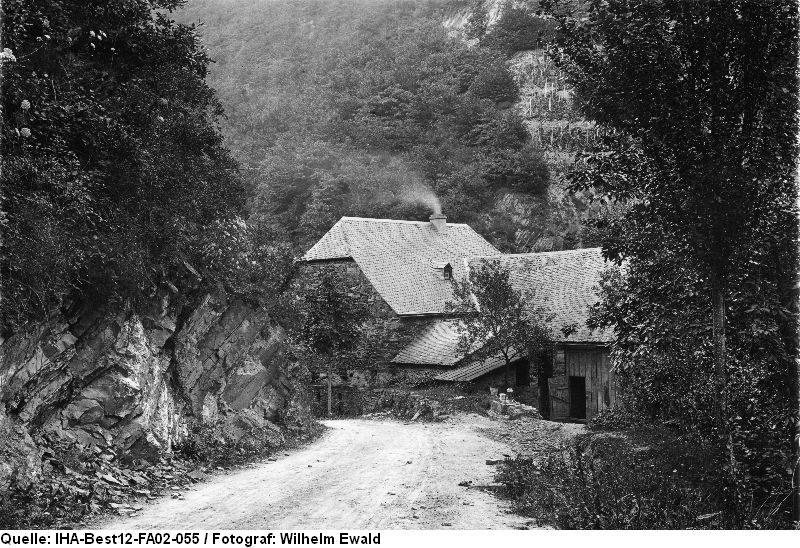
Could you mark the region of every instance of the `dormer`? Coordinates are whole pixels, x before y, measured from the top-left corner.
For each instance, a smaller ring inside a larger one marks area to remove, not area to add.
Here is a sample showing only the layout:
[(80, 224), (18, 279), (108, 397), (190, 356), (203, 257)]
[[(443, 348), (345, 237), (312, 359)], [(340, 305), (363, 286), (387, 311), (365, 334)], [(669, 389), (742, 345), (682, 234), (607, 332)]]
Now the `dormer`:
[(438, 274), (441, 279), (450, 280), (453, 278), (453, 270), (452, 266), (449, 262), (443, 261), (435, 261), (431, 263), (432, 268), (437, 271)]

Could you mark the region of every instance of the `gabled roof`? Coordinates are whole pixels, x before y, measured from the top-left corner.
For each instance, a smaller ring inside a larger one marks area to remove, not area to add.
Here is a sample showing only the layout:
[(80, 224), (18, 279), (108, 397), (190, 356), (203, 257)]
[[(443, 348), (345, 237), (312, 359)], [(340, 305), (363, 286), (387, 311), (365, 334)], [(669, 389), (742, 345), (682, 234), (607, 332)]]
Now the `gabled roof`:
[[(590, 330), (586, 325), (590, 306), (599, 301), (597, 292), (601, 274), (606, 265), (599, 248), (586, 248), (577, 250), (522, 254), (497, 255), (486, 257), (473, 257), (468, 260), (469, 268), (476, 268), (484, 261), (497, 261), (510, 270), (510, 280), (515, 289), (530, 292), (536, 303), (546, 308), (554, 314), (551, 324), (555, 340), (567, 343), (610, 343), (614, 337), (612, 331), (606, 329)], [(562, 328), (573, 324), (578, 328), (568, 336), (563, 335)]]
[(439, 314), (446, 312), (445, 303), (453, 298), (450, 280), (445, 279), (430, 265), (448, 263), (453, 266), (453, 279), (460, 279), (465, 274), (464, 257), (499, 254), (498, 250), (466, 224), (447, 223), (447, 231), (439, 232), (428, 222), (342, 217), (302, 258), (309, 262), (343, 259), (353, 259), (375, 289), (398, 315)]

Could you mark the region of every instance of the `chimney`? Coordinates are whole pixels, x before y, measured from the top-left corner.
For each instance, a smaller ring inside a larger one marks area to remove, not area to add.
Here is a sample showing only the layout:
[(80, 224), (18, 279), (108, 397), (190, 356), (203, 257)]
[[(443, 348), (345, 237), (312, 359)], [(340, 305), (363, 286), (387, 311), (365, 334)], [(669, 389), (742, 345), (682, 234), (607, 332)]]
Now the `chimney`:
[(441, 213), (430, 215), (430, 221), (432, 226), (437, 232), (441, 234), (446, 234), (447, 230), (446, 216)]

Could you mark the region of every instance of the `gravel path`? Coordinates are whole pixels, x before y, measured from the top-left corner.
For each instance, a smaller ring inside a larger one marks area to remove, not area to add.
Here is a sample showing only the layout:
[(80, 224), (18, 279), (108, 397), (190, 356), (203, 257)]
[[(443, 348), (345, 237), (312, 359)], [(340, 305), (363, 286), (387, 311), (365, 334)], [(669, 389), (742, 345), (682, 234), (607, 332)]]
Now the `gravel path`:
[[(263, 462), (249, 468), (215, 476), (186, 492), (183, 499), (162, 499), (145, 508), (135, 516), (120, 519), (101, 525), (108, 528), (163, 529), (437, 529), (443, 528), (478, 529), (525, 528), (532, 524), (528, 519), (508, 513), (508, 506), (484, 488), (492, 484), (495, 467), (486, 465), (484, 460), (498, 458), (513, 451), (509, 445), (487, 434), (501, 425), (479, 415), (458, 415), (443, 423), (404, 423), (395, 421), (339, 420), (327, 422), (328, 430), (318, 441), (273, 462)], [(458, 486), (462, 481), (472, 481), (470, 486)]]

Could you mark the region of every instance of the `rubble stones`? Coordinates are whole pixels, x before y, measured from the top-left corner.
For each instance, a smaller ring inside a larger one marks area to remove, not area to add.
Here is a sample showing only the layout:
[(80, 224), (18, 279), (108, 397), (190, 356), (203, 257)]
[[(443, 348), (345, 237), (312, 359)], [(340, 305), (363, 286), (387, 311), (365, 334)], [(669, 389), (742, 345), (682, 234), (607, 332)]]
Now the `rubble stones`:
[(541, 415), (536, 408), (516, 401), (503, 401), (493, 397), (490, 402), (490, 414), (497, 416), (503, 416), (512, 419), (524, 417), (535, 419), (542, 419)]

